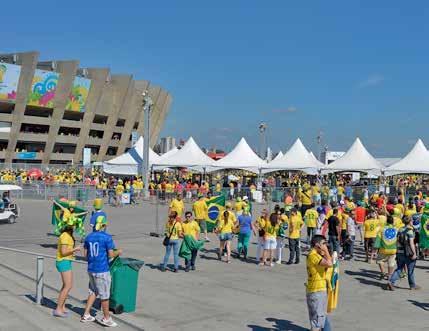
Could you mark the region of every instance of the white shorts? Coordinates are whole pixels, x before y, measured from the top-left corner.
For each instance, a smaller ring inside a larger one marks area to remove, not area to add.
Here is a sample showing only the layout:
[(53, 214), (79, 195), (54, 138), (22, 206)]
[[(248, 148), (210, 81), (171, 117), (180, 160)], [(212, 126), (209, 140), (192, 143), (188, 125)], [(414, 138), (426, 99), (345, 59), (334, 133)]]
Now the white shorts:
[(276, 249), (277, 245), (277, 243), (276, 238), (266, 238), (265, 241), (264, 245), (264, 249), (269, 250), (271, 250)]
[(88, 273), (89, 277), (89, 293), (90, 295), (94, 294), (95, 295), (102, 300), (108, 300), (110, 296), (111, 278), (110, 272), (106, 272), (102, 273)]

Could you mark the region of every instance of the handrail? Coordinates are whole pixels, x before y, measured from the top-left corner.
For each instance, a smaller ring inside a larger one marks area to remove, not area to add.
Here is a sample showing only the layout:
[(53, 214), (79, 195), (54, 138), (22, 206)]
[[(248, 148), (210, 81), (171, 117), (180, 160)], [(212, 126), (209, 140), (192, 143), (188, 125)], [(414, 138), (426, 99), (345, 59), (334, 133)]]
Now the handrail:
[[(49, 255), (40, 253), (23, 250), (12, 248), (0, 246), (0, 250), (12, 251), (13, 252), (30, 255), (44, 257), (52, 259), (56, 259), (56, 256)], [(74, 263), (87, 264), (87, 262), (85, 261), (77, 260), (73, 260)]]

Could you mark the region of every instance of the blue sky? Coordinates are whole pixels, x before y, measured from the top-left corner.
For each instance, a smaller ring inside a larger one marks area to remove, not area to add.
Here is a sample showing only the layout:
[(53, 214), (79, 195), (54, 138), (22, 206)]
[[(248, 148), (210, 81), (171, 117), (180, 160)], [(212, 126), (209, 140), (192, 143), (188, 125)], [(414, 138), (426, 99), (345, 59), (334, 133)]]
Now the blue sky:
[(358, 135), (371, 152), (378, 156), (400, 156), (407, 152), (419, 136), (429, 147), (429, 42), (429, 7), (426, 1), (286, 1), (282, 0), (212, 1), (58, 1), (46, 0), (42, 2), (20, 1), (19, 8), (11, 1), (2, 4), (2, 34), (0, 50), (6, 52), (32, 50), (40, 51), (42, 59), (80, 59), (82, 67), (110, 67), (113, 73), (133, 73), (136, 79), (148, 79), (170, 91), (174, 100), (162, 134), (185, 138), (192, 134), (200, 145), (231, 149), (243, 135), (256, 150), (259, 141), (257, 126), (262, 120), (268, 124), (268, 144), (275, 150), (285, 150), (300, 136), (307, 147), (317, 151), (316, 136), (320, 129), (330, 150), (345, 150)]

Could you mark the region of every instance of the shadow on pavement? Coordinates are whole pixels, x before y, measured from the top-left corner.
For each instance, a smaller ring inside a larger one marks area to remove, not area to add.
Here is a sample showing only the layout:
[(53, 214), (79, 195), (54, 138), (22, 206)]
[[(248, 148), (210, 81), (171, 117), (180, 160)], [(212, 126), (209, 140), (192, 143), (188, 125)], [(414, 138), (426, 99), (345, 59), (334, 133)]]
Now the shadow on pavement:
[[(42, 306), (52, 310), (56, 309), (57, 304), (56, 303), (56, 302), (48, 298), (44, 297), (42, 302)], [(84, 307), (80, 307), (74, 306), (70, 304), (66, 304), (66, 308), (80, 316), (82, 316), (84, 312)], [(97, 299), (93, 306), (90, 313), (94, 316), (95, 316), (97, 312), (94, 308), (100, 309), (101, 307), (99, 300)], [(33, 302), (36, 302), (35, 297), (32, 295), (28, 294), (24, 296), (26, 297), (26, 298)]]
[(308, 331), (308, 329), (295, 324), (294, 322), (287, 320), (272, 318), (266, 318), (267, 322), (272, 322), (274, 325), (271, 327), (266, 327), (255, 325), (247, 325), (247, 327), (251, 329), (253, 331)]
[(345, 270), (344, 273), (351, 276), (359, 276), (374, 279), (379, 279), (380, 272), (372, 270), (363, 269), (359, 269), (362, 271), (357, 271)]
[(418, 307), (426, 311), (429, 311), (429, 303), (424, 303), (413, 300), (408, 300), (409, 302)]

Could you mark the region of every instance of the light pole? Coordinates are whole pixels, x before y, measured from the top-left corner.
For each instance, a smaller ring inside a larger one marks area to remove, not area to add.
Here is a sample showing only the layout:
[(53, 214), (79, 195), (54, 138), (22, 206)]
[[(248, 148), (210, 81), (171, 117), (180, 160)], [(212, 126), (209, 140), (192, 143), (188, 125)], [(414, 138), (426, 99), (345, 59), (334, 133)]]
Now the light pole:
[(267, 125), (265, 122), (261, 122), (259, 125), (260, 139), (260, 155), (261, 159), (265, 159), (265, 150), (266, 140), (265, 133), (267, 129)]
[(153, 102), (147, 90), (142, 93), (143, 99), (143, 105), (142, 103), (144, 114), (144, 121), (143, 144), (143, 152), (142, 173), (142, 177), (144, 184), (143, 195), (144, 199), (149, 197), (149, 179), (150, 175), (149, 160), (150, 135), (150, 119)]
[(321, 145), (322, 141), (323, 133), (322, 131), (319, 131), (319, 133), (317, 137), (316, 136), (318, 147), (318, 160), (321, 161), (321, 152), (322, 154)]

